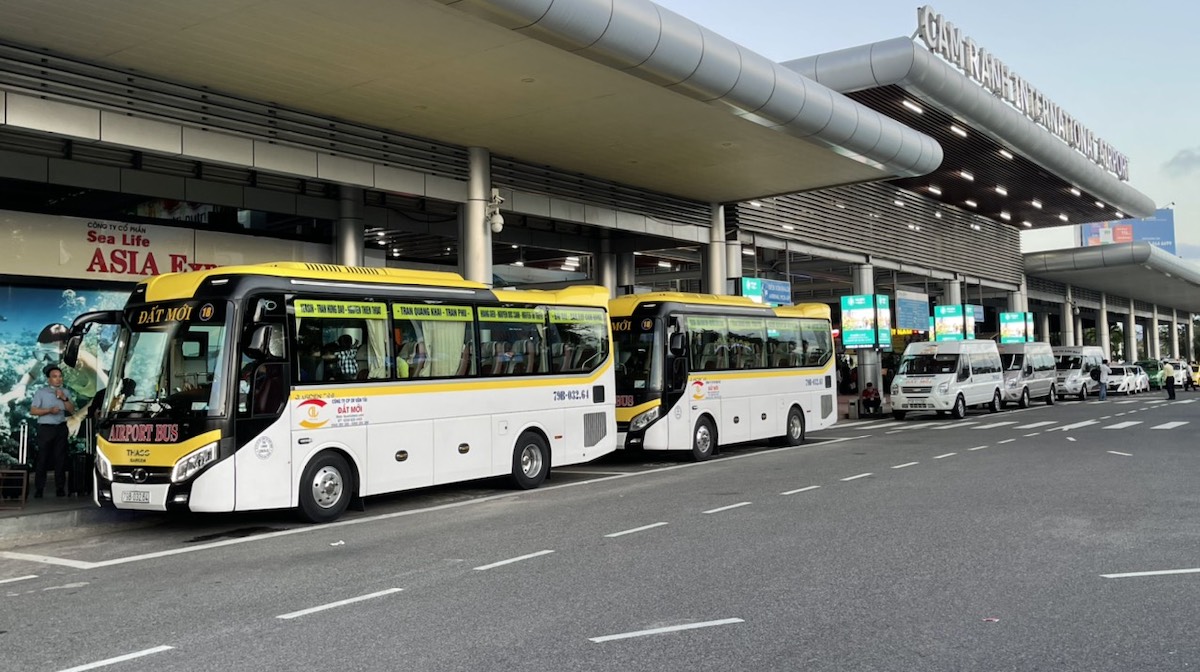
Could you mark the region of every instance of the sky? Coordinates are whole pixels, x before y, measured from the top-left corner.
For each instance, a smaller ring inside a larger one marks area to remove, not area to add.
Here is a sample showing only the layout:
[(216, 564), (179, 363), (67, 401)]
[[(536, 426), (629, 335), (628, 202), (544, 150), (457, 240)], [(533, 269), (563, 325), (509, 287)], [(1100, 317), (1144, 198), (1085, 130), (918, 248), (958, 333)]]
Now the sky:
[[(1180, 0), (1120, 0), (1008, 0), (999, 3), (976, 0), (940, 0), (929, 5), (1083, 124), (1130, 159), (1130, 184), (1162, 207), (1174, 202), (1177, 255), (1200, 261), (1200, 48), (1194, 34), (1200, 23), (1200, 3)], [(895, 0), (843, 0), (839, 2), (803, 2), (799, 0), (653, 0), (662, 5), (767, 58), (779, 62), (913, 34), (917, 27), (917, 4)]]

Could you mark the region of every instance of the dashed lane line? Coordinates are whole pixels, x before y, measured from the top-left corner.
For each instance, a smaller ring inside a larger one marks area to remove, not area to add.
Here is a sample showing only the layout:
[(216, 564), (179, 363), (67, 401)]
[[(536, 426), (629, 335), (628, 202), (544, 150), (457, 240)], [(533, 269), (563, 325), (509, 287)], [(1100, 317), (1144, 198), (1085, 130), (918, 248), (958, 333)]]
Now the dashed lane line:
[(1119, 430), (1143, 424), (1141, 421), (1125, 421), (1103, 427), (1104, 430)]
[(869, 472), (868, 473), (864, 473), (840, 479), (841, 481), (846, 482), (868, 477), (873, 475), (873, 473)]
[(486, 565), (475, 567), (474, 570), (480, 571), (489, 570), (498, 567), (554, 553), (553, 549), (541, 551), (500, 561)]
[(658, 522), (652, 524), (604, 535), (607, 538), (614, 538), (647, 530), (668, 525), (668, 522)]
[(598, 643), (653, 635), (686, 630), (720, 626), (739, 623), (744, 623), (743, 619), (737, 618), (731, 618), (705, 622), (683, 624), (604, 636), (589, 638), (591, 642)]
[(1041, 421), (1018, 426), (1013, 428), (1018, 430), (1027, 429), (1032, 429), (1045, 426), (1057, 424), (1058, 421)]
[(968, 449), (968, 451), (976, 451), (984, 449), (988, 447), (988, 445), (982, 445), (974, 447)]
[(1015, 441), (1017, 439), (1012, 438), (1003, 440), (997, 442), (997, 445), (1005, 444), (1010, 443)]
[(301, 610), (280, 615), (276, 619), (289, 620), (303, 616), (376, 598), (396, 593), (404, 590), (400, 588), (391, 588), (385, 590), (360, 596), (337, 601)]
[(1189, 421), (1173, 421), (1154, 426), (1149, 429), (1156, 430), (1168, 430), (1172, 429), (1189, 424)]
[(716, 508), (702, 512), (705, 514), (712, 514), (727, 511), (733, 509), (742, 507), (747, 506), (752, 503), (747, 501)]
[(805, 487), (780, 493), (780, 495), (789, 495), (796, 494), (820, 488), (821, 486), (817, 485), (814, 485)]
[(1132, 456), (1132, 454), (1123, 452), (1115, 451), (1109, 450), (1111, 451), (1107, 451), (1108, 453), (1116, 455), (1125, 456)]
[(953, 456), (957, 454), (956, 452), (952, 452), (937, 456), (936, 456), (932, 459), (940, 459), (947, 458)]
[(82, 672), (119, 663), (174, 649), (171, 646), (163, 645), (157, 647), (123, 655), (62, 670), (59, 672)]
[(919, 464), (919, 462), (913, 461), (915, 462), (910, 462), (893, 466), (890, 468), (895, 469), (900, 469)]
[(978, 426), (974, 427), (974, 430), (983, 430), (1001, 427), (1003, 426), (1015, 424), (1017, 421), (1001, 421)]

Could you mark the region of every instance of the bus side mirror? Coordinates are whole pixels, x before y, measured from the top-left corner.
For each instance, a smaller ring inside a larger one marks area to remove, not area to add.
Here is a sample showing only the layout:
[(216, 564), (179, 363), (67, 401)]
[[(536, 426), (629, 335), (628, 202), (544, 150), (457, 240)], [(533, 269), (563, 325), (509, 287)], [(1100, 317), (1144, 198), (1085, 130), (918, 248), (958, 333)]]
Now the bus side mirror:
[(72, 335), (67, 341), (62, 356), (62, 360), (68, 367), (75, 368), (78, 360), (78, 356), (82, 338), (80, 335)]
[(677, 356), (683, 353), (684, 349), (684, 334), (677, 332), (670, 335), (669, 339), (668, 348), (672, 355), (677, 355)]
[(1031, 365), (1026, 365), (1024, 372), (1026, 376), (1031, 376), (1034, 372), (1034, 367)]
[(254, 328), (244, 349), (245, 353), (254, 360), (263, 360), (268, 358), (269, 354), (269, 346), (272, 336), (273, 325), (267, 324), (263, 324)]

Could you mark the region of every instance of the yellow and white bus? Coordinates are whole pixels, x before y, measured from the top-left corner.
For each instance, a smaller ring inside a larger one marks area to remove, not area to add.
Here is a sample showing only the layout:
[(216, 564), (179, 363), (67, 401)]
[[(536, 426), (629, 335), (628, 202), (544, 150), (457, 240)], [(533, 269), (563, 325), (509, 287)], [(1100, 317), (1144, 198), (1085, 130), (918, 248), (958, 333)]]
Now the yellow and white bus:
[(98, 505), (147, 510), (234, 511), (295, 507), (311, 522), (337, 519), (353, 498), (508, 474), (520, 489), (539, 486), (553, 467), (590, 461), (615, 450), (616, 433), (611, 340), (604, 287), (577, 287), (554, 291), (493, 290), (449, 273), (284, 262), (161, 275), (138, 284), (123, 311), (83, 315), (75, 322), (73, 345), (92, 323), (120, 323), (114, 362), (98, 428), (95, 499)]
[(618, 449), (690, 450), (695, 460), (707, 460), (723, 445), (776, 438), (792, 446), (803, 442), (806, 432), (829, 427), (836, 421), (836, 393), (833, 381), (833, 345), (829, 307), (823, 303), (770, 308), (741, 297), (662, 292), (620, 297), (609, 302), (616, 354)]

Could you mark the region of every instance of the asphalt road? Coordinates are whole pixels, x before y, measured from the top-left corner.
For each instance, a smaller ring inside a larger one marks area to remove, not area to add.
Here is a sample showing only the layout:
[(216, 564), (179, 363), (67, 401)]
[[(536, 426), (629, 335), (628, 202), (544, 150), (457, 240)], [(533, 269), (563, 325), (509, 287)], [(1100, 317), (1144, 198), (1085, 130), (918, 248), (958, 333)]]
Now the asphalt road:
[(914, 415), (909, 421), (848, 421), (791, 449), (733, 448), (711, 462), (694, 465), (675, 455), (624, 455), (561, 471), (539, 491), (515, 492), (491, 481), (372, 500), (367, 510), (328, 526), (301, 526), (285, 513), (183, 518), (168, 525), (0, 553), (0, 668), (7, 670), (526, 670), (1173, 670), (1200, 667), (1196, 622), (1200, 572), (1125, 577), (1104, 575), (1200, 568), (1200, 489), (1196, 488), (1200, 394), (1167, 405), (1157, 394), (990, 414), (973, 411), (965, 421)]

